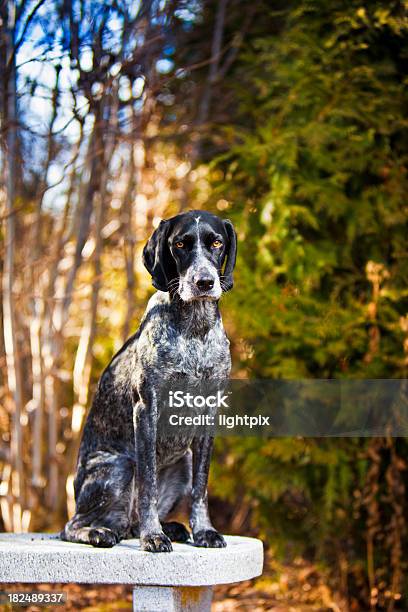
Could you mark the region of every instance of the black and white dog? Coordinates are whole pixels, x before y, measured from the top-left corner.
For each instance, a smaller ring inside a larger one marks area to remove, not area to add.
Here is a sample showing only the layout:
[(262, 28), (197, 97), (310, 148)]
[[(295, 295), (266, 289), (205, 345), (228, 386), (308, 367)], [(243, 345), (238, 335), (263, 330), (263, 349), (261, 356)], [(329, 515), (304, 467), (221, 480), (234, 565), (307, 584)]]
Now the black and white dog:
[(113, 358), (101, 377), (85, 427), (80, 447), (75, 484), (76, 513), (61, 533), (61, 539), (110, 548), (122, 539), (139, 535), (142, 550), (154, 552), (172, 551), (171, 541), (187, 541), (191, 535), (182, 524), (164, 521), (187, 495), (191, 502), (190, 523), (194, 544), (205, 547), (225, 547), (225, 539), (214, 529), (209, 516), (207, 498), (207, 485), (213, 438), (209, 435), (186, 435), (160, 436), (157, 427), (161, 409), (157, 388), (167, 382), (186, 381), (224, 381), (229, 377), (231, 362), (228, 342), (217, 304), (223, 292), (232, 288), (237, 248), (235, 231), (231, 222), (204, 211), (190, 211), (161, 222), (144, 248), (144, 263), (152, 278), (153, 285), (158, 290), (150, 300), (139, 329)]

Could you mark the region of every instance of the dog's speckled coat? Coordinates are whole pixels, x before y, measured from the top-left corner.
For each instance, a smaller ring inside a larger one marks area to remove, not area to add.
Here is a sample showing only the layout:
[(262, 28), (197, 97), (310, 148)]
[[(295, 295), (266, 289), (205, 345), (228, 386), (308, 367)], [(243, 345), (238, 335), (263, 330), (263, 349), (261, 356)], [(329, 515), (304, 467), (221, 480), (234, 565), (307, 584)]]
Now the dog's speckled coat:
[[(216, 384), (228, 379), (231, 364), (228, 339), (223, 328), (218, 303), (221, 292), (232, 288), (232, 273), (236, 256), (236, 237), (231, 223), (203, 211), (191, 211), (162, 222), (145, 247), (144, 261), (158, 291), (150, 300), (139, 329), (114, 357), (102, 375), (85, 426), (80, 448), (75, 483), (76, 512), (61, 534), (62, 539), (100, 546), (111, 546), (124, 538), (140, 535), (142, 549), (154, 552), (171, 551), (171, 539), (186, 541), (190, 535), (182, 524), (164, 522), (169, 513), (187, 496), (191, 494), (190, 524), (195, 545), (215, 547), (225, 546), (224, 538), (213, 528), (209, 517), (207, 501), (207, 484), (212, 442), (212, 437), (176, 432), (172, 437), (156, 432), (161, 408), (158, 398), (162, 386), (181, 380), (193, 385), (206, 380)], [(221, 269), (226, 259), (224, 274)]]

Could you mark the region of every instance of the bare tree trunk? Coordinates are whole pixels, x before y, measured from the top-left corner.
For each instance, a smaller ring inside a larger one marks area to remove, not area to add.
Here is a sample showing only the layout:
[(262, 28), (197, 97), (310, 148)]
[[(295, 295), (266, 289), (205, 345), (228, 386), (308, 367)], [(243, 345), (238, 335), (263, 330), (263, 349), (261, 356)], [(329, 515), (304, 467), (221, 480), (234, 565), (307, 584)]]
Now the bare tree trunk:
[(124, 243), (124, 252), (126, 275), (126, 313), (123, 327), (122, 336), (124, 341), (129, 337), (131, 324), (135, 306), (135, 275), (134, 271), (135, 243), (136, 242), (133, 218), (133, 199), (136, 182), (136, 171), (134, 159), (133, 143), (130, 148), (129, 173), (126, 191), (124, 197), (122, 208), (122, 231)]
[[(208, 76), (201, 99), (197, 119), (198, 126), (202, 126), (208, 120), (213, 90), (213, 88), (218, 76), (218, 69), (220, 62), (220, 58), (221, 52), (225, 18), (226, 8), (228, 0), (219, 0), (216, 13), (213, 37), (211, 51), (211, 60), (210, 62)], [(200, 147), (200, 139), (197, 142), (197, 153), (199, 153)]]
[(41, 477), (42, 467), (42, 436), (43, 424), (44, 402), (44, 374), (42, 353), (41, 346), (41, 322), (44, 311), (44, 305), (42, 301), (37, 299), (38, 303), (36, 306), (36, 315), (31, 318), (30, 325), (30, 338), (32, 365), (32, 398), (34, 413), (32, 448), (32, 484), (37, 487), (42, 486), (43, 482)]
[(4, 160), (6, 195), (6, 216), (4, 229), (5, 237), (5, 253), (2, 284), (3, 296), (3, 326), (5, 350), (6, 354), (8, 388), (14, 402), (10, 448), (12, 469), (11, 478), (11, 484), (14, 501), (13, 506), (11, 524), (16, 531), (22, 531), (22, 511), (24, 503), (23, 462), (23, 451), (21, 418), (23, 410), (23, 398), (20, 360), (17, 336), (17, 326), (15, 314), (15, 304), (13, 294), (15, 251), (15, 224), (16, 172), (17, 138), (16, 76), (14, 50), (15, 12), (16, 8), (13, 2), (8, 2), (8, 22), (4, 29), (4, 35), (6, 39), (6, 51), (8, 71), (6, 99), (6, 107), (3, 114), (6, 120), (6, 149), (4, 153)]
[(32, 452), (32, 482), (34, 486), (42, 486), (41, 474), (42, 466), (42, 441), (43, 418), (45, 403), (45, 383), (41, 336), (43, 321), (45, 313), (44, 293), (44, 284), (42, 280), (45, 272), (40, 269), (40, 263), (39, 259), (42, 253), (42, 238), (41, 234), (42, 222), (42, 206), (47, 184), (47, 177), (55, 152), (55, 144), (53, 140), (53, 130), (58, 111), (59, 87), (59, 77), (61, 66), (56, 66), (56, 79), (52, 99), (52, 113), (48, 129), (47, 148), (47, 158), (43, 174), (43, 178), (40, 182), (36, 212), (33, 230), (34, 234), (31, 261), (32, 302), (31, 307), (32, 314), (30, 322), (30, 333), (32, 364), (32, 398), (34, 413)]
[[(228, 0), (219, 0), (216, 13), (212, 43), (211, 48), (211, 54), (208, 75), (200, 100), (195, 126), (197, 132), (191, 148), (190, 159), (190, 168), (194, 168), (200, 156), (202, 143), (200, 132), (208, 121), (213, 92), (213, 88), (217, 80), (222, 46), (226, 8)], [(189, 197), (191, 192), (190, 175), (188, 172), (184, 179), (180, 208), (181, 210), (185, 210), (189, 203)]]

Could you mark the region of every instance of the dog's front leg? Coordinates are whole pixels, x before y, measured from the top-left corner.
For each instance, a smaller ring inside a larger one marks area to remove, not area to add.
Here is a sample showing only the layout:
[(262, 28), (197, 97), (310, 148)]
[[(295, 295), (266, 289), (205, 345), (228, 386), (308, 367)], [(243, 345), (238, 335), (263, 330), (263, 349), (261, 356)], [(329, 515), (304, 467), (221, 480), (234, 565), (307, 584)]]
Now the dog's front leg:
[(190, 524), (193, 534), (194, 543), (198, 546), (215, 548), (227, 546), (223, 536), (214, 529), (209, 516), (207, 487), (212, 448), (213, 444), (213, 438), (209, 436), (204, 436), (195, 438), (192, 445), (193, 455), (193, 466), (192, 501), (190, 520)]
[(156, 395), (150, 385), (145, 382), (138, 387), (139, 399), (135, 407), (134, 418), (136, 456), (137, 491), (137, 505), (139, 522), (140, 540), (142, 550), (153, 552), (170, 552), (172, 548), (170, 539), (163, 533), (158, 515), (157, 504), (157, 477), (156, 454), (156, 437), (158, 413)]

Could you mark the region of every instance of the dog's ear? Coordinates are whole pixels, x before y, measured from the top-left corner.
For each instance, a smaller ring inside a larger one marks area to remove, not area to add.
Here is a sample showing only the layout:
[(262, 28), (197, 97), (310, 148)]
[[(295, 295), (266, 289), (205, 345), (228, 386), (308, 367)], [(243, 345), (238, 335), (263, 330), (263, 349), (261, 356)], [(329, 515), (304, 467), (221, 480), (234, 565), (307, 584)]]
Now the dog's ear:
[(235, 230), (233, 225), (231, 221), (225, 219), (224, 225), (228, 238), (228, 243), (226, 253), (226, 263), (223, 274), (223, 283), (224, 291), (229, 291), (233, 286), (233, 271), (235, 266), (237, 253), (237, 238)]
[(169, 234), (170, 225), (169, 221), (162, 220), (159, 225), (150, 238), (143, 250), (143, 262), (146, 268), (152, 277), (152, 283), (155, 288), (161, 291), (168, 292), (168, 284), (174, 274), (174, 261), (167, 243), (167, 239)]

